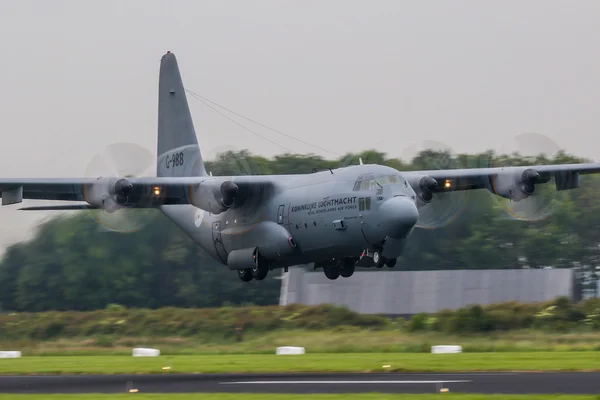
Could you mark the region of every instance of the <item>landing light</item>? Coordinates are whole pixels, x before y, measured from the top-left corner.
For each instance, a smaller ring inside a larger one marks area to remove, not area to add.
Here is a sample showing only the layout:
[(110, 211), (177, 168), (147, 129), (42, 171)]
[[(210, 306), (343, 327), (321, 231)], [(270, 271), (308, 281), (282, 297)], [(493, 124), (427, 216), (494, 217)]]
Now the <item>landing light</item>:
[(153, 191), (156, 196), (159, 196), (161, 192), (160, 188), (159, 187), (155, 187)]
[(448, 180), (446, 180), (445, 183), (445, 188), (450, 188), (451, 186), (451, 182)]

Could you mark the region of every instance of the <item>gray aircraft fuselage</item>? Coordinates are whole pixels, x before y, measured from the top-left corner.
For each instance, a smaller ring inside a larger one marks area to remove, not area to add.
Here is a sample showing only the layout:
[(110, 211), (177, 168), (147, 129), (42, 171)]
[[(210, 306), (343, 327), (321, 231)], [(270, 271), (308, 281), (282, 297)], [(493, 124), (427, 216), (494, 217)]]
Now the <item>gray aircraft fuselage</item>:
[(363, 258), (374, 261), (373, 266), (392, 265), (401, 253), (406, 239), (418, 220), (417, 197), (412, 187), (397, 170), (379, 165), (358, 165), (307, 174), (287, 175), (214, 177), (209, 175), (205, 168), (176, 59), (171, 52), (162, 57), (159, 82), (157, 161), (157, 176), (164, 179), (186, 177), (195, 177), (184, 192), (178, 191), (171, 195), (175, 202), (185, 197), (182, 203), (163, 204), (159, 209), (215, 259), (236, 271), (243, 281), (264, 279), (269, 270), (314, 262), (316, 267), (321, 267), (330, 279), (352, 276), (356, 264)]
[(272, 249), (270, 269), (310, 263), (325, 264), (343, 259), (358, 260), (364, 250), (378, 250), (385, 259), (395, 259), (401, 255), (407, 237), (411, 233), (418, 218), (416, 194), (400, 172), (392, 168), (378, 165), (359, 165), (308, 174), (277, 176), (268, 177), (276, 183), (276, 189), (253, 196), (251, 203), (214, 215), (190, 205), (164, 205), (161, 210), (217, 261), (227, 265), (229, 254), (233, 251), (251, 248)]

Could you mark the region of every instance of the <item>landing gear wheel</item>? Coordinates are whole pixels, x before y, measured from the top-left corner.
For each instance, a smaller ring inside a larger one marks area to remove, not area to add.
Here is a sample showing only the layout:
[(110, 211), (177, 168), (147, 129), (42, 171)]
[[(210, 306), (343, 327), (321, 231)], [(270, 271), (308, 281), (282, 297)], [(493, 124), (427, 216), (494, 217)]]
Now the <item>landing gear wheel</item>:
[(254, 277), (252, 271), (248, 269), (243, 269), (245, 270), (238, 270), (237, 272), (239, 279), (245, 282), (247, 282), (251, 281)]
[(352, 276), (355, 271), (355, 264), (353, 261), (349, 260), (345, 260), (342, 264), (340, 270), (340, 276), (341, 276), (345, 278)]
[(265, 279), (268, 274), (269, 270), (269, 265), (268, 261), (263, 258), (259, 253), (257, 248), (253, 254), (254, 266), (251, 271), (253, 276), (255, 280), (261, 280)]
[(396, 265), (397, 261), (397, 259), (391, 259), (386, 261), (386, 265), (388, 268), (392, 268)]
[(352, 266), (346, 267), (340, 270), (340, 276), (344, 277), (345, 278), (351, 277), (355, 271), (355, 268), (353, 264)]
[(373, 262), (374, 266), (378, 268), (382, 268), (384, 266), (385, 262), (384, 258), (378, 253), (380, 252), (375, 251), (373, 254)]
[(268, 274), (269, 270), (268, 265), (264, 265), (264, 263), (259, 263), (259, 265), (258, 265), (251, 270), (253, 275), (254, 279), (258, 280), (262, 280), (265, 279)]
[(340, 271), (338, 267), (333, 266), (328, 266), (323, 268), (324, 272), (325, 275), (328, 279), (333, 280), (337, 279), (340, 275)]

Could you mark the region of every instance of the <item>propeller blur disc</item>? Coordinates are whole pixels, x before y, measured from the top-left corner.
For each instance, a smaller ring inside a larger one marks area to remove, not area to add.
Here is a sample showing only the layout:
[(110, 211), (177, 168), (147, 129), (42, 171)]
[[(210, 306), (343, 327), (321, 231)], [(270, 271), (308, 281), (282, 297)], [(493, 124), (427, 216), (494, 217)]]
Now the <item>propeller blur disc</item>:
[[(549, 218), (553, 213), (557, 206), (568, 199), (569, 194), (565, 191), (557, 192), (554, 185), (554, 179), (544, 184), (536, 185), (534, 193), (529, 197), (520, 201), (514, 201), (492, 194), (493, 200), (504, 212), (507, 218), (517, 220), (532, 222), (542, 221)], [(502, 148), (502, 154), (509, 156), (513, 155), (520, 158), (524, 158), (528, 163), (540, 163), (545, 160), (550, 160), (556, 156), (562, 150), (558, 144), (550, 138), (542, 134), (532, 133), (525, 133), (516, 136)], [(501, 160), (494, 166), (499, 167), (511, 160)]]
[[(448, 225), (458, 219), (465, 210), (470, 200), (471, 191), (455, 191), (457, 192), (439, 193), (434, 194), (431, 202), (427, 204), (419, 209), (419, 218), (417, 222), (416, 227), (424, 229), (437, 229)], [(447, 144), (439, 141), (423, 140), (423, 141), (412, 144), (401, 151), (400, 156), (403, 162), (411, 162), (416, 164), (416, 168), (424, 170), (432, 170), (456, 168), (457, 157), (453, 149)]]
[(415, 226), (424, 229), (437, 229), (448, 225), (456, 221), (465, 210), (469, 200), (470, 195), (468, 191), (456, 191), (458, 192), (440, 193), (435, 193), (430, 203), (419, 209), (419, 217)]
[[(136, 144), (123, 142), (109, 145), (93, 158), (88, 165), (85, 173), (87, 177), (147, 177), (156, 176), (156, 160), (154, 155), (142, 147)], [(91, 214), (102, 226), (111, 231), (125, 233), (136, 232), (148, 224), (157, 214), (156, 210), (150, 209), (134, 209), (125, 207), (117, 209), (113, 212), (107, 212), (103, 210), (92, 210)]]

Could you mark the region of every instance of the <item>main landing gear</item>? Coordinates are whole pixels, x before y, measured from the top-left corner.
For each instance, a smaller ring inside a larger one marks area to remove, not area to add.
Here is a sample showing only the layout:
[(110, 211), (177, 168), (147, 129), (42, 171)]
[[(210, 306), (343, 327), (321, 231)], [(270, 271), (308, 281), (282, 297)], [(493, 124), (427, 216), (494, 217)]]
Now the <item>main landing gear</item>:
[(257, 280), (261, 280), (265, 279), (271, 269), (269, 263), (265, 260), (259, 257), (254, 267), (250, 269), (246, 269), (238, 270), (237, 272), (239, 279), (244, 282), (248, 282), (254, 279)]
[(269, 268), (264, 266), (258, 266), (251, 269), (247, 269), (239, 270), (237, 272), (239, 279), (244, 282), (248, 282), (254, 279), (257, 280), (261, 280), (265, 279), (269, 272)]
[(239, 279), (245, 282), (247, 282), (251, 281), (254, 277), (251, 269), (244, 269), (242, 270), (238, 270), (237, 272)]
[(323, 271), (326, 277), (331, 280), (334, 280), (341, 276), (345, 278), (351, 277), (355, 271), (356, 259), (348, 258), (336, 262), (324, 263), (315, 263), (314, 268), (323, 268)]
[(319, 262), (314, 264), (314, 269), (322, 268), (326, 277), (331, 280), (335, 280), (341, 276), (345, 278), (351, 277), (354, 273), (356, 267), (370, 268), (371, 267), (381, 268), (385, 266), (392, 268), (396, 265), (397, 259), (388, 259), (382, 256), (379, 251), (372, 251), (364, 250), (360, 257), (355, 257), (338, 260), (333, 260), (325, 262)]

